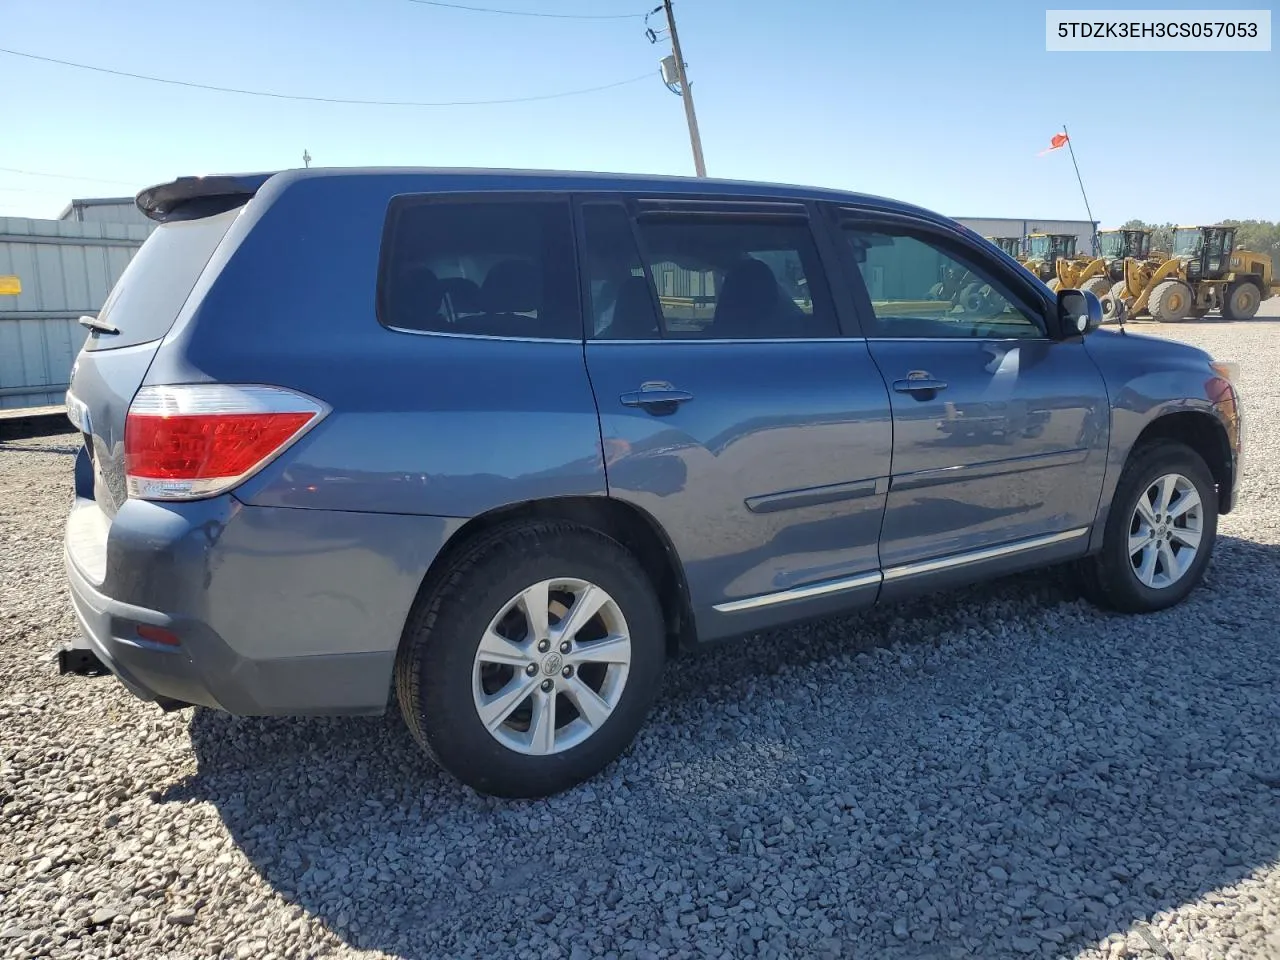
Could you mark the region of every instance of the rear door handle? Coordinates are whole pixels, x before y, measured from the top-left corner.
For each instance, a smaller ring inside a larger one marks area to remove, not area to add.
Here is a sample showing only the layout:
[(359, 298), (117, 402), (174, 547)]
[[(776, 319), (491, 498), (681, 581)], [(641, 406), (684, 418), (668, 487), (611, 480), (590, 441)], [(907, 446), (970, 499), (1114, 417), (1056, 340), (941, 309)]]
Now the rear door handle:
[(642, 384), (640, 389), (622, 394), (619, 399), (623, 405), (631, 407), (642, 407), (651, 413), (672, 413), (681, 404), (695, 399), (692, 393), (674, 388), (670, 383), (659, 381), (651, 381)]
[(948, 386), (946, 382), (934, 378), (925, 371), (912, 371), (906, 378), (894, 381), (893, 388), (896, 392), (912, 394), (916, 399), (923, 400), (930, 399)]

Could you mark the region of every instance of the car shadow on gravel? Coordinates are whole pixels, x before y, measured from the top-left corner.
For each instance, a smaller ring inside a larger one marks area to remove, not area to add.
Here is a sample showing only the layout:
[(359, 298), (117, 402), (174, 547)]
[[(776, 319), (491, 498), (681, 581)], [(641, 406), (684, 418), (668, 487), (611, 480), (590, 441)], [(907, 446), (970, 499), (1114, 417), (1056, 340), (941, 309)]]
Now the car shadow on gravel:
[(1280, 663), (1268, 595), (1280, 571), (1280, 547), (1223, 536), (1205, 585), (1176, 610), (1132, 619), (1099, 613), (1079, 599), (1065, 574), (1042, 572), (700, 651), (673, 663), (653, 717), (630, 754), (589, 785), (546, 801), (511, 803), (478, 797), (425, 760), (395, 712), (373, 719), (245, 719), (197, 709), (189, 726), (199, 772), (162, 793), (161, 802), (209, 801), (264, 880), (352, 945), (402, 956), (504, 955), (577, 956), (714, 943), (730, 955), (940, 957), (1065, 956), (1134, 928), (1153, 956), (1168, 955), (1153, 916), (1234, 885), (1280, 855)]

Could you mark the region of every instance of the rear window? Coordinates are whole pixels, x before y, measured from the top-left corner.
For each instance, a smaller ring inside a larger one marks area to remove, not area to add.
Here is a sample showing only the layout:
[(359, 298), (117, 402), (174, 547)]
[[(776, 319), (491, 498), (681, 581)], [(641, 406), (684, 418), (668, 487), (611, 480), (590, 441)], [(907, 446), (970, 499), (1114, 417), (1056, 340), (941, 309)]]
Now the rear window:
[(119, 330), (119, 334), (90, 334), (85, 345), (86, 350), (109, 350), (161, 339), (171, 328), (201, 274), (238, 213), (238, 209), (210, 217), (162, 224), (148, 238), (120, 277), (97, 316)]
[(569, 205), (563, 200), (484, 198), (466, 200), (408, 197), (395, 200), (390, 208), (384, 243), (377, 312), (383, 325), (402, 331), (527, 338), (580, 339), (582, 335)]

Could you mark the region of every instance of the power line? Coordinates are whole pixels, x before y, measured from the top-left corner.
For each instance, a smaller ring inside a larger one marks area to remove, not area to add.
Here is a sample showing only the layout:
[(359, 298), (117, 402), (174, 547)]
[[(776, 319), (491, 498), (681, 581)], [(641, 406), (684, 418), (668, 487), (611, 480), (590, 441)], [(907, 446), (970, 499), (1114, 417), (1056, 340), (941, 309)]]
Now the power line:
[(137, 183), (116, 180), (91, 177), (84, 177), (69, 175), (26, 170), (16, 168), (0, 167), (0, 172), (4, 172), (24, 175), (83, 182), (92, 182), (134, 187)]
[(43, 190), (18, 187), (0, 186), (0, 193), (19, 193), (35, 195), (66, 197), (65, 193), (61, 191)]
[(408, 0), (411, 2), (430, 6), (475, 12), (530, 17), (567, 20), (596, 21), (635, 19), (641, 18), (645, 15), (640, 13), (622, 14), (570, 14), (502, 9), (468, 5), (437, 0)]
[(145, 75), (69, 61), (4, 48), (0, 48), (0, 53), (27, 59), (55, 64), (104, 74), (210, 91), (283, 100), (352, 105), (402, 107), (441, 107), (513, 104), (549, 100), (598, 92), (652, 79), (652, 71), (626, 79), (602, 85), (554, 93), (513, 98), (430, 102), (375, 100), (306, 96), (219, 86)]

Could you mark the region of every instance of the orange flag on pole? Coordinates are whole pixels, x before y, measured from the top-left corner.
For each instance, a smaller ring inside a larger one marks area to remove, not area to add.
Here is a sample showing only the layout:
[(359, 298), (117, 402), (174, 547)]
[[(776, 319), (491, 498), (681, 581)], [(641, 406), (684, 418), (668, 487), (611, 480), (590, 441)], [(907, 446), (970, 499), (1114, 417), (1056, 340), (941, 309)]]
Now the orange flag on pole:
[(1066, 132), (1054, 134), (1051, 140), (1051, 145), (1044, 150), (1040, 151), (1037, 155), (1042, 156), (1048, 153), (1061, 148), (1067, 144), (1069, 139)]

